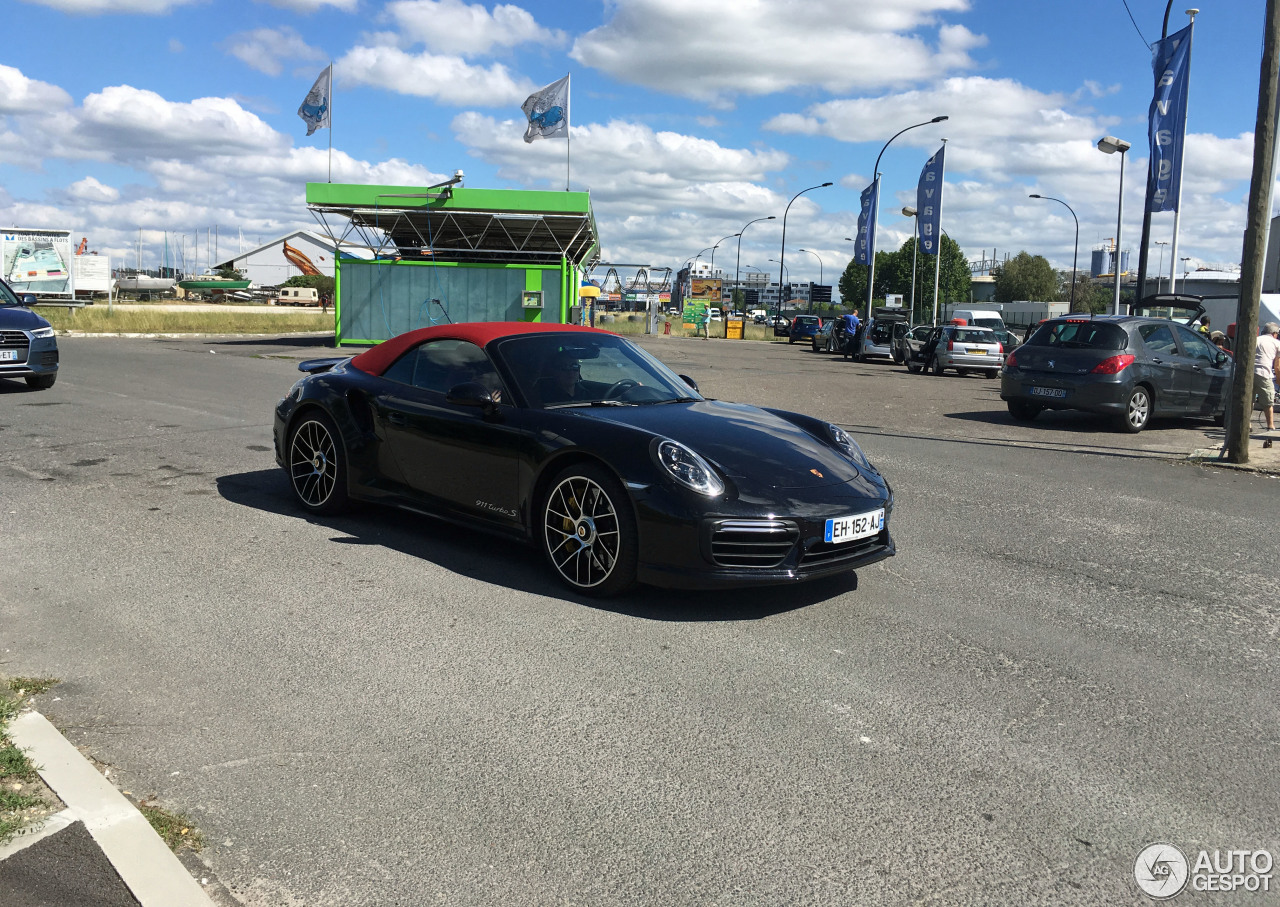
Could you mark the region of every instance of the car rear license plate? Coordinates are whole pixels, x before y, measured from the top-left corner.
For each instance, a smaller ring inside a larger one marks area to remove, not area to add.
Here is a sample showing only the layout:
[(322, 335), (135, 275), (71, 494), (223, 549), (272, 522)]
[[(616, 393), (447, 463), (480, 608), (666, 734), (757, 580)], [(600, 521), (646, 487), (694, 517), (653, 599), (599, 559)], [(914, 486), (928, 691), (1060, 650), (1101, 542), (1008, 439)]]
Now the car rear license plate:
[(877, 534), (882, 526), (885, 512), (883, 508), (867, 513), (848, 517), (828, 519), (825, 525), (824, 542), (839, 544), (849, 542)]
[(970, 348), (968, 351), (969, 354), (985, 355), (988, 351), (986, 349), (976, 348)]
[(0, 350), (0, 361), (16, 361), (18, 358), (18, 354), (16, 350)]
[(1029, 393), (1033, 396), (1037, 396), (1055, 398), (1064, 398), (1067, 393), (1065, 389), (1057, 388), (1036, 387), (1034, 386), (1029, 389)]

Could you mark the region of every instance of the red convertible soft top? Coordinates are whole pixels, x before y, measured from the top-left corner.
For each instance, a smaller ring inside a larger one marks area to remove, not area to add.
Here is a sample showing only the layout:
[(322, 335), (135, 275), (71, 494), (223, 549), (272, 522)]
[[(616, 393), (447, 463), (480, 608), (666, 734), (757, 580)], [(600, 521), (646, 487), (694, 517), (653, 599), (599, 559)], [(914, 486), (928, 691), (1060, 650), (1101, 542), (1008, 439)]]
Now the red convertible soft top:
[(612, 333), (594, 328), (579, 325), (529, 322), (468, 322), (442, 325), (413, 330), (389, 339), (351, 359), (352, 366), (369, 374), (379, 376), (408, 349), (426, 340), (443, 339), (455, 339), (468, 341), (483, 347), (497, 339), (521, 334), (555, 332)]

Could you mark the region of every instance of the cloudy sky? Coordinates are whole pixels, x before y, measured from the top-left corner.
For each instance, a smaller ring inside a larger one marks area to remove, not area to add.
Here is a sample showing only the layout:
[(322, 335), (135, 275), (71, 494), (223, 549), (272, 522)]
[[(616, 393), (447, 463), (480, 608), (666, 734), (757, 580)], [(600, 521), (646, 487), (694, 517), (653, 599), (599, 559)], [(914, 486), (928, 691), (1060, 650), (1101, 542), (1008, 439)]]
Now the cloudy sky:
[[(796, 192), (831, 180), (791, 204), (785, 256), (790, 278), (834, 281), (850, 257), (861, 191), (885, 142), (898, 130), (943, 114), (949, 121), (912, 130), (894, 141), (883, 156), (880, 248), (895, 247), (912, 234), (900, 206), (912, 203), (919, 170), (944, 137), (948, 140), (943, 226), (972, 259), (1027, 250), (1069, 268), (1075, 227), (1065, 206), (1027, 198), (1033, 192), (1064, 199), (1080, 218), (1080, 263), (1115, 234), (1120, 161), (1094, 148), (1106, 133), (1132, 141), (1125, 177), (1125, 247), (1137, 251), (1146, 160), (1146, 121), (1153, 85), (1148, 44), (1161, 36), (1162, 0), (638, 0), (481, 3), (427, 0), (7, 0), (0, 74), (0, 226), (68, 228), (120, 264), (133, 264), (141, 229), (144, 267), (157, 266), (165, 236), (203, 266), (207, 233), (217, 226), (221, 253), (315, 223), (305, 206), (305, 183), (327, 180), (332, 139), (332, 181), (427, 186), (463, 169), (468, 187), (564, 189), (565, 142), (524, 143), (520, 104), (532, 90), (571, 73), (571, 187), (591, 192), (606, 260), (674, 267), (761, 217), (743, 236), (741, 264), (777, 273), (783, 211)], [(1190, 266), (1238, 264), (1251, 170), (1264, 0), (1207, 0), (1196, 20), (1179, 254)], [(328, 61), (335, 64), (334, 128), (308, 136), (295, 110)], [(1154, 215), (1152, 241), (1172, 240), (1173, 214)], [(1152, 246), (1152, 267), (1170, 268), (1170, 247)], [(716, 265), (733, 261), (736, 239), (719, 246)], [(1185, 5), (1174, 4), (1170, 32), (1186, 25)]]

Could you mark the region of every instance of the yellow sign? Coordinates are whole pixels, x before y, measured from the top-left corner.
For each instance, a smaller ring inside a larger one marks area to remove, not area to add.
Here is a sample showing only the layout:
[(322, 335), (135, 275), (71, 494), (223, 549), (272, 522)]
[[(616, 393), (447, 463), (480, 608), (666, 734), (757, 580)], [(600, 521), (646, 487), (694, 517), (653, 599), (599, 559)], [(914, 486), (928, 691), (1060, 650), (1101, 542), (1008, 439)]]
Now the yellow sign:
[(732, 319), (725, 322), (726, 330), (726, 339), (742, 339), (744, 331), (744, 321), (740, 319)]

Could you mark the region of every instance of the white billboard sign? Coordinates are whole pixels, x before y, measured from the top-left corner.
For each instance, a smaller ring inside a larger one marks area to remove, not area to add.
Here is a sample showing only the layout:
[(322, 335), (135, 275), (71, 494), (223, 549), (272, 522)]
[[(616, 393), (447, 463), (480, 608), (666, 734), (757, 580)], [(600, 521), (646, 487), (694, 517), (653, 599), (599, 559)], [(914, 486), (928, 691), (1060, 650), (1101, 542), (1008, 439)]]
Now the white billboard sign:
[(24, 229), (14, 228), (0, 233), (0, 272), (13, 290), (19, 293), (33, 293), (38, 296), (68, 298), (74, 298), (74, 282), (70, 262), (73, 258), (69, 230)]
[(110, 293), (110, 280), (111, 282), (109, 256), (84, 254), (73, 256), (73, 274), (75, 290), (80, 292), (99, 293)]

